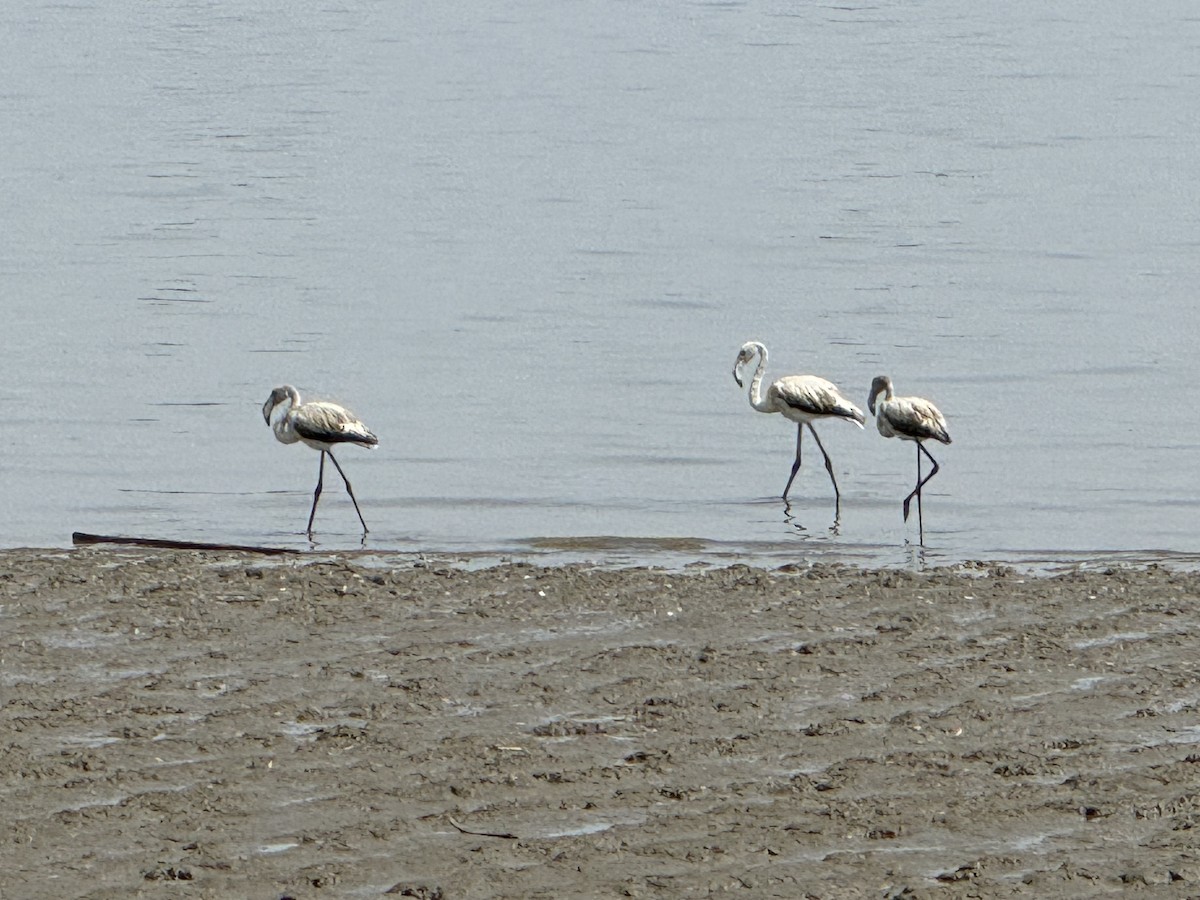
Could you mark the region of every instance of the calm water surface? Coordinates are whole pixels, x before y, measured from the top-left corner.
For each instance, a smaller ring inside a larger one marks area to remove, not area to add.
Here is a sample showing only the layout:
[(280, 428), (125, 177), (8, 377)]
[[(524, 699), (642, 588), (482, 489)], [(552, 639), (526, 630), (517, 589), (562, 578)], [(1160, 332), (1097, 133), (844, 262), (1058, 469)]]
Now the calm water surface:
[[(1200, 423), (1191, 411), (1200, 309), (1197, 285), (1200, 10), (1182, 0), (1135, 11), (1122, 2), (825, 6), (778, 3), (489, 2), (464, 9), (438, 4), (178, 0), (152, 4), (15, 2), (0, 9), (5, 241), (0, 246), (4, 342), (1, 546), (66, 546), (73, 530), (302, 547), (318, 454), (276, 443), (259, 412), (272, 386), (283, 383), (351, 405), (383, 439), (379, 451), (340, 453), (372, 529), (367, 549), (628, 559), (833, 558), (880, 566), (913, 560), (916, 525), (902, 523), (899, 504), (915, 477), (914, 447), (836, 422), (820, 427), (844, 493), (836, 529), (830, 487), (812, 443), (788, 511), (777, 498), (790, 470), (794, 425), (753, 411), (730, 375), (739, 344), (754, 337), (772, 349), (769, 377), (804, 371), (832, 378), (863, 407), (873, 375), (934, 400), (948, 416), (954, 445), (932, 449), (944, 467), (925, 493), (927, 560), (1063, 560), (1128, 550), (1128, 558), (1189, 558), (1200, 549)], [(334, 476), (317, 516), (319, 549), (359, 548), (357, 521)]]

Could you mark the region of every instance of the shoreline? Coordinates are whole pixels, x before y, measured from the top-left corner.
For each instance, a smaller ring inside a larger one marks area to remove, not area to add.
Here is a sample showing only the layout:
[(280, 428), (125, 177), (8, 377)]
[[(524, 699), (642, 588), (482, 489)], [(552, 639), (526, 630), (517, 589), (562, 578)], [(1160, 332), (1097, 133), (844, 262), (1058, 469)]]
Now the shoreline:
[(1192, 848), (1200, 691), (1193, 635), (1200, 632), (1200, 575), (1158, 566), (1031, 576), (1006, 566), (865, 571), (840, 563), (782, 570), (733, 564), (678, 570), (514, 562), (474, 569), (439, 559), (403, 567), (327, 556), (249, 559), (234, 553), (69, 549), (0, 551), (0, 671), (2, 675), (0, 796), (7, 811), (0, 867), (16, 896), (112, 898), (158, 894), (173, 880), (195, 897), (397, 895), (432, 897), (693, 896), (729, 889), (776, 897), (981, 896), (1119, 896), (1137, 885), (1200, 892), (1200, 853)]
[(961, 556), (937, 547), (855, 545), (787, 542), (727, 543), (699, 538), (598, 535), (579, 537), (530, 537), (495, 548), (457, 547), (421, 550), (398, 547), (329, 547), (279, 544), (245, 545), (143, 537), (83, 535), (84, 539), (60, 546), (0, 546), (0, 559), (9, 554), (24, 555), (75, 553), (90, 551), (124, 554), (147, 552), (245, 553), (249, 559), (289, 561), (300, 564), (337, 558), (368, 565), (457, 565), (472, 569), (496, 567), (519, 563), (551, 568), (581, 566), (612, 570), (627, 568), (655, 568), (670, 572), (741, 565), (781, 572), (820, 567), (868, 573), (882, 571), (947, 572), (1002, 568), (1033, 577), (1050, 577), (1066, 573), (1114, 567), (1136, 569), (1160, 566), (1183, 572), (1200, 571), (1200, 552), (1156, 549), (1044, 550), (998, 550), (986, 555)]

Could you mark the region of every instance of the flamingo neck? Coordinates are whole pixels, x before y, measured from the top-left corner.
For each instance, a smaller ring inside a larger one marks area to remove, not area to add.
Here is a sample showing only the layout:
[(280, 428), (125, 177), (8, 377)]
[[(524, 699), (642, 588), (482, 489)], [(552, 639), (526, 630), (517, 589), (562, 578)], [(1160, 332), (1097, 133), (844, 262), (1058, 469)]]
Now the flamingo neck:
[(872, 390), (869, 400), (868, 405), (873, 408), (876, 413), (877, 417), (881, 422), (884, 417), (883, 406), (894, 398), (894, 390), (890, 380), (878, 379), (872, 385)]
[(761, 396), (761, 384), (764, 378), (767, 361), (767, 351), (764, 345), (758, 345), (756, 348), (759, 355), (759, 361), (751, 381), (749, 392), (749, 400), (755, 410), (767, 413), (774, 412), (773, 407)]
[(295, 402), (290, 396), (288, 399), (275, 405), (270, 414), (270, 426), (280, 442), (287, 443), (294, 443), (300, 440), (293, 427), (293, 415), (295, 407)]

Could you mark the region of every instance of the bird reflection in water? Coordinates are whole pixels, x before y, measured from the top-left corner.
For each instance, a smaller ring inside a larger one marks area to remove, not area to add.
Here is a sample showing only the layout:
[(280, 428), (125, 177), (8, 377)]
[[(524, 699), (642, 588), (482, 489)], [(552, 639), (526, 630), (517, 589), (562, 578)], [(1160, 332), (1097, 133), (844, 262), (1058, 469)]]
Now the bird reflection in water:
[[(784, 523), (791, 529), (806, 536), (813, 536), (807, 527), (797, 519), (790, 501), (785, 499), (783, 503), (784, 515)], [(835, 515), (832, 523), (828, 528), (829, 535), (839, 536), (841, 531), (840, 506), (835, 506)]]

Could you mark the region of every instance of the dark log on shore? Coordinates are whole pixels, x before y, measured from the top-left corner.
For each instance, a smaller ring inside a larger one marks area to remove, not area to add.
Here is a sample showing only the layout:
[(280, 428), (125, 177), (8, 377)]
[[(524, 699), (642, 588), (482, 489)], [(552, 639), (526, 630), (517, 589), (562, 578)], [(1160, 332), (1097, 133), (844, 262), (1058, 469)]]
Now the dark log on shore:
[(186, 541), (138, 537), (96, 535), (82, 532), (73, 532), (72, 539), (74, 545), (115, 544), (166, 549), (232, 551), (270, 555), (281, 555), (294, 554), (300, 552), (294, 549), (243, 545)]

